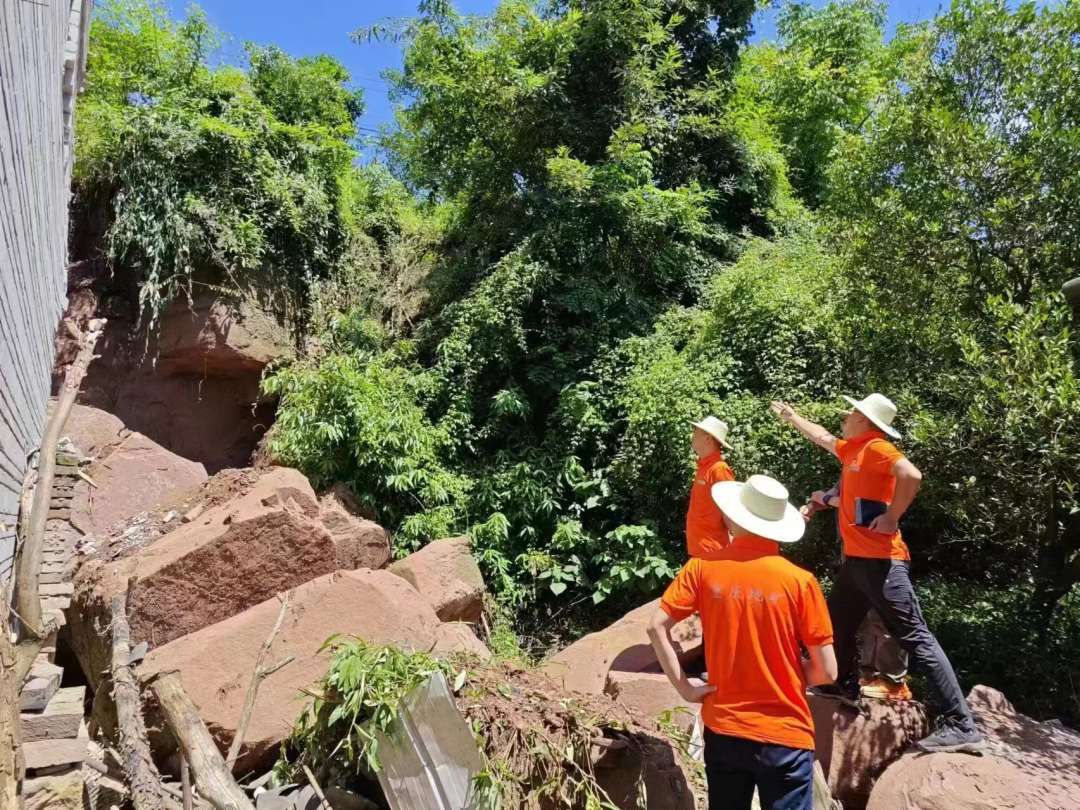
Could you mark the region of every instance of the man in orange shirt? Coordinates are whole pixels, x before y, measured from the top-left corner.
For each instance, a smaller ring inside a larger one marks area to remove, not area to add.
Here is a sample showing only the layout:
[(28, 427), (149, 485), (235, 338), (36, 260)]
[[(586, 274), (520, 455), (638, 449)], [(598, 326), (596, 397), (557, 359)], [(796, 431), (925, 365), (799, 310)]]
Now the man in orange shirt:
[(714, 416), (708, 416), (699, 422), (691, 422), (693, 429), (691, 445), (698, 459), (686, 519), (686, 540), (688, 557), (708, 558), (723, 549), (729, 542), (728, 532), (720, 512), (713, 502), (710, 493), (714, 483), (735, 480), (734, 473), (724, 459), (722, 449), (732, 447), (727, 443), (728, 425)]
[[(746, 483), (719, 482), (710, 491), (733, 541), (710, 559), (691, 558), (665, 592), (649, 627), (649, 637), (665, 672), (684, 700), (703, 703), (701, 715), (705, 730), (705, 765), (711, 809), (749, 810), (756, 786), (763, 810), (812, 810), (813, 724), (805, 694), (806, 686), (833, 682), (836, 672), (830, 617), (816, 578), (779, 555), (779, 544), (798, 540), (806, 528), (801, 514), (787, 502), (787, 490), (772, 478), (755, 474)], [(701, 616), (709, 684), (698, 686), (691, 684), (681, 666), (671, 640), (671, 627), (695, 612)], [(802, 659), (800, 646), (807, 648), (809, 659)]]
[(892, 426), (897, 407), (883, 395), (874, 393), (859, 401), (846, 397), (853, 409), (844, 417), (841, 440), (822, 427), (802, 417), (784, 402), (772, 402), (771, 410), (814, 443), (836, 455), (842, 465), (839, 496), (815, 491), (812, 501), (838, 510), (838, 527), (843, 545), (844, 559), (829, 597), (829, 610), (835, 627), (840, 689), (859, 694), (854, 678), (855, 634), (871, 606), (875, 608), (888, 629), (918, 667), (928, 676), (939, 717), (936, 730), (917, 744), (924, 750), (977, 752), (984, 745), (949, 660), (926, 624), (910, 578), (910, 555), (897, 524), (916, 496), (922, 477), (920, 471), (885, 437), (899, 438), (899, 434)]

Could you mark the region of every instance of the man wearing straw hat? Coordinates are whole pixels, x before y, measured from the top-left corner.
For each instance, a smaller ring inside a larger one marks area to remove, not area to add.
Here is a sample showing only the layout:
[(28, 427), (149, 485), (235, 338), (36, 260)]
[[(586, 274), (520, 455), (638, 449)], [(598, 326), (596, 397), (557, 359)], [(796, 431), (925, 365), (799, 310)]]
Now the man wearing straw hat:
[(693, 427), (691, 446), (698, 459), (686, 517), (686, 536), (687, 552), (689, 557), (707, 558), (723, 549), (729, 542), (728, 532), (719, 510), (713, 502), (710, 493), (713, 484), (736, 479), (734, 473), (723, 457), (723, 448), (732, 449), (727, 441), (728, 425), (711, 414), (700, 421), (690, 423)]
[(928, 677), (939, 714), (936, 730), (917, 744), (924, 750), (978, 752), (983, 743), (950, 662), (926, 623), (910, 579), (910, 555), (897, 524), (916, 496), (921, 482), (921, 472), (885, 437), (900, 437), (893, 425), (897, 410), (891, 400), (875, 392), (861, 400), (845, 397), (853, 408), (844, 416), (840, 440), (821, 426), (803, 418), (787, 403), (773, 402), (770, 409), (814, 443), (837, 456), (842, 465), (839, 494), (814, 493), (814, 501), (838, 511), (838, 527), (843, 545), (844, 559), (829, 597), (829, 609), (835, 629), (840, 689), (858, 693), (854, 682), (855, 636), (870, 607), (876, 610), (887, 628), (916, 664)]
[[(649, 636), (664, 671), (685, 701), (702, 703), (701, 717), (704, 727), (704, 755), (710, 807), (749, 810), (756, 787), (763, 810), (812, 810), (814, 726), (805, 694), (806, 686), (833, 682), (836, 672), (830, 620), (822, 591), (813, 575), (780, 556), (779, 545), (799, 540), (806, 527), (802, 516), (788, 501), (788, 490), (772, 478), (755, 474), (745, 483), (731, 481), (712, 484), (711, 493), (733, 540), (711, 559), (691, 558), (665, 592), (649, 627)], [(672, 644), (671, 627), (696, 612), (701, 616), (708, 684), (695, 686), (688, 680)], [(808, 660), (801, 657), (800, 645), (808, 649)]]

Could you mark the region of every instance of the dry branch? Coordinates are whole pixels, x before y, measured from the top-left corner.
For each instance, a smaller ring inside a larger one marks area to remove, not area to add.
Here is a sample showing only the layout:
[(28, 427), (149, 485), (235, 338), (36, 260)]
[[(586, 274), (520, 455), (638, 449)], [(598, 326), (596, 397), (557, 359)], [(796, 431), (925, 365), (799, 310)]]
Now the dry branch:
[(292, 656), (269, 667), (264, 667), (263, 663), (283, 623), (293, 591), (288, 591), (281, 600), (281, 605), (274, 625), (269, 635), (263, 643), (257, 656), (238, 725), (226, 758), (226, 766), (231, 772), (238, 757), (254, 708), (258, 690), (263, 680), (292, 661), (294, 657)]
[(26, 535), (23, 539), (16, 577), (16, 610), (24, 627), (24, 631), (43, 639), (46, 634), (42, 627), (42, 618), (39, 594), (39, 578), (42, 565), (44, 538), (51, 498), (56, 458), (56, 448), (90, 362), (94, 359), (94, 349), (105, 325), (103, 318), (90, 321), (88, 329), (83, 335), (79, 351), (75, 360), (67, 370), (63, 387), (47, 423), (40, 450), (37, 482), (34, 491)]
[(189, 764), (197, 788), (201, 796), (217, 810), (254, 810), (253, 805), (235, 781), (226, 766), (225, 762), (192, 702), (184, 690), (175, 672), (160, 673), (151, 680), (150, 686), (159, 703), (166, 722), (179, 745), (183, 756)]
[(320, 802), (320, 807), (324, 810), (333, 810), (322, 789), (309, 767), (305, 764), (303, 767), (303, 771), (311, 786)]
[(152, 760), (141, 708), (141, 692), (129, 665), (130, 651), (130, 632), (126, 614), (125, 595), (116, 595), (112, 601), (112, 658), (111, 677), (118, 721), (119, 745), (123, 767), (131, 792), (132, 801), (136, 810), (155, 810), (162, 806), (161, 779)]

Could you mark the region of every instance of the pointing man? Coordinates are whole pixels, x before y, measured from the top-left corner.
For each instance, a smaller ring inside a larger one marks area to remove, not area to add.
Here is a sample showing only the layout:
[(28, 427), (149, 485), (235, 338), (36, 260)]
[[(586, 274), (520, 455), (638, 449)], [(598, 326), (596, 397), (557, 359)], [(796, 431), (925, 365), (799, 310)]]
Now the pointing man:
[[(763, 810), (812, 810), (813, 724), (805, 693), (806, 686), (833, 682), (837, 671), (829, 616), (820, 587), (813, 576), (779, 555), (779, 544), (797, 541), (806, 529), (802, 515), (787, 500), (787, 489), (771, 478), (755, 474), (746, 483), (722, 482), (711, 485), (711, 492), (733, 541), (709, 559), (691, 558), (665, 592), (649, 627), (649, 636), (664, 671), (685, 701), (703, 703), (701, 714), (704, 727), (706, 776), (711, 810), (749, 810), (756, 786)], [(694, 613), (700, 613), (709, 684), (697, 687), (689, 682), (671, 642), (671, 627)], [(800, 645), (808, 650), (809, 659), (801, 659)]]
[(853, 408), (844, 418), (840, 440), (823, 427), (803, 418), (787, 403), (773, 402), (770, 409), (812, 442), (834, 454), (843, 465), (838, 495), (814, 492), (813, 500), (839, 510), (838, 525), (845, 557), (827, 603), (836, 632), (836, 648), (841, 688), (858, 694), (854, 683), (855, 635), (869, 608), (875, 608), (889, 631), (929, 678), (940, 715), (936, 730), (918, 744), (926, 751), (978, 751), (982, 741), (949, 660), (926, 624), (910, 579), (910, 555), (897, 523), (913, 501), (921, 484), (921, 473), (886, 437), (899, 438), (893, 424), (897, 408), (886, 396), (875, 393), (860, 401), (845, 397)]

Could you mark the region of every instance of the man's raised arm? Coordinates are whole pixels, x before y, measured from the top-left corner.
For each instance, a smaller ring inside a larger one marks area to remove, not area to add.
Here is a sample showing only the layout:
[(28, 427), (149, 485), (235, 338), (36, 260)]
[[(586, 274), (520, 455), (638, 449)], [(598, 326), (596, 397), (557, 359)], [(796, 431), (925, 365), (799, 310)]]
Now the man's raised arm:
[(804, 436), (812, 442), (835, 455), (837, 438), (823, 427), (806, 419), (798, 414), (789, 404), (781, 401), (773, 401), (769, 409), (783, 421), (792, 425)]

